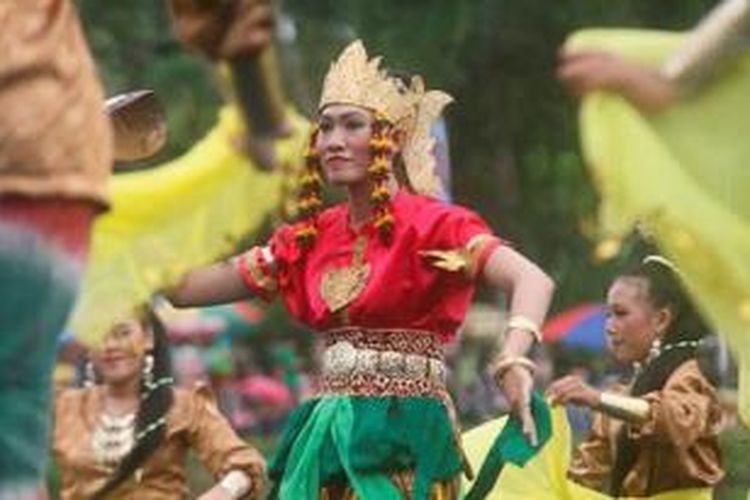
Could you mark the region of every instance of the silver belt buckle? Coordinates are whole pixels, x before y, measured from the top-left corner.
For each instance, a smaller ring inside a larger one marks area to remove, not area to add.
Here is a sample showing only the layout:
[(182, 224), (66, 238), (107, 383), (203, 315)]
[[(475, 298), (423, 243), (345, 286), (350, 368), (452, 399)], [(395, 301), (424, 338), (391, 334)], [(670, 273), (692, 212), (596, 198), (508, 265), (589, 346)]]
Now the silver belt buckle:
[(405, 354), (404, 373), (407, 378), (416, 379), (426, 377), (428, 373), (428, 368), (429, 358), (421, 355), (413, 354)]
[(429, 376), (433, 381), (441, 384), (445, 383), (446, 377), (446, 373), (445, 364), (441, 361), (436, 359), (428, 358), (429, 366)]
[(398, 376), (403, 375), (404, 369), (404, 357), (402, 353), (391, 351), (381, 351), (380, 356), (379, 371), (385, 375), (392, 376)]
[(355, 373), (366, 375), (372, 375), (378, 372), (378, 364), (379, 352), (371, 349), (357, 349), (356, 360), (354, 369)]
[(323, 356), (323, 363), (324, 371), (331, 375), (348, 375), (353, 371), (357, 363), (357, 350), (349, 341), (339, 341), (326, 349)]

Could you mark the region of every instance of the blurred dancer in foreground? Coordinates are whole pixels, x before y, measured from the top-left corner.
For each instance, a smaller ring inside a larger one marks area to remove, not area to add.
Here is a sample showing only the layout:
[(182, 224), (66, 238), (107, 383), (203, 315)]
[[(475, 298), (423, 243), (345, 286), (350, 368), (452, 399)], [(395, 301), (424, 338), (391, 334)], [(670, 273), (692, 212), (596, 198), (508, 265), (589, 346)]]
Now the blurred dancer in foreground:
[(47, 425), (51, 370), (55, 358), (56, 336), (62, 329), (75, 298), (87, 251), (89, 232), (94, 216), (108, 206), (105, 185), (111, 166), (111, 127), (105, 114), (103, 94), (72, 3), (68, 0), (34, 1), (24, 2), (1, 2), (0, 10), (0, 107), (3, 111), (0, 120), (0, 298), (0, 449), (0, 499), (34, 498), (43, 475), (48, 442)]
[(0, 459), (0, 498), (24, 498), (36, 495), (46, 456), (48, 400), (51, 370), (55, 355), (56, 335), (62, 330), (75, 298), (88, 249), (90, 228), (96, 215), (107, 208), (108, 200), (105, 187), (114, 154), (115, 159), (129, 160), (144, 158), (159, 149), (167, 137), (159, 106), (151, 92), (122, 95), (106, 103), (73, 6), (66, 0), (37, 1), (0, 5), (0, 49), (4, 55), (0, 65), (0, 181), (0, 362), (0, 444), (5, 451)]

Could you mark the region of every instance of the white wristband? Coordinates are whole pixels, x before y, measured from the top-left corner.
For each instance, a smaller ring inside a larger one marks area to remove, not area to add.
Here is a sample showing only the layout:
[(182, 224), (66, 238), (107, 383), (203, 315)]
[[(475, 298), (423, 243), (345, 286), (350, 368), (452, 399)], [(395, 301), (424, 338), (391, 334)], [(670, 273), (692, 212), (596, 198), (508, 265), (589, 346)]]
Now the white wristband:
[(239, 470), (230, 470), (219, 482), (219, 485), (227, 491), (233, 499), (239, 499), (248, 492), (251, 486), (251, 481), (247, 474)]

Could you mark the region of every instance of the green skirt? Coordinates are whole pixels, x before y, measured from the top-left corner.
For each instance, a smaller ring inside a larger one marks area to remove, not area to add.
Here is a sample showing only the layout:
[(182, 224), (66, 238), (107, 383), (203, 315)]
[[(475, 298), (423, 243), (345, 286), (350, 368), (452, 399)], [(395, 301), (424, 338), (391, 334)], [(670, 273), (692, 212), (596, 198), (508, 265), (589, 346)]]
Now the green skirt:
[(462, 471), (462, 456), (456, 442), (453, 428), (445, 407), (441, 401), (430, 397), (403, 397), (325, 396), (305, 402), (292, 413), (275, 456), (271, 462), (269, 475), (275, 484), (269, 498), (301, 500), (318, 498), (320, 487), (329, 482), (344, 481), (351, 485), (360, 500), (377, 500), (400, 499), (400, 494), (389, 478), (389, 472), (411, 468), (414, 472), (413, 499), (418, 500), (427, 499), (432, 483), (453, 478)]

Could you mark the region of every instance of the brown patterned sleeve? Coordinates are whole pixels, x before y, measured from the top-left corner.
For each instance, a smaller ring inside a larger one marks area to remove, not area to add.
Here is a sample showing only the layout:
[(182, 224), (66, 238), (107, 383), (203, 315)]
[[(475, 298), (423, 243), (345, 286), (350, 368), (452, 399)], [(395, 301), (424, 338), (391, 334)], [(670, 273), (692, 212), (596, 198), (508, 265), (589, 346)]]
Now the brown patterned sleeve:
[(251, 489), (246, 498), (258, 498), (264, 489), (265, 461), (259, 452), (239, 437), (219, 410), (209, 389), (201, 384), (189, 394), (189, 420), (188, 437), (191, 447), (197, 454), (201, 462), (214, 476), (218, 480), (232, 470), (239, 470), (247, 474), (251, 481)]
[(701, 438), (718, 434), (722, 423), (722, 411), (715, 390), (702, 375), (696, 361), (692, 360), (680, 366), (671, 376), (662, 390), (647, 394), (645, 398), (651, 405), (651, 416), (647, 421), (639, 426), (631, 425), (629, 433), (633, 439), (655, 439), (669, 443), (678, 449), (686, 449), (694, 444)]
[(572, 480), (588, 488), (600, 491), (604, 491), (612, 469), (612, 452), (611, 441), (609, 437), (609, 418), (601, 414), (595, 414), (589, 434), (576, 450), (569, 466), (567, 475)]
[(52, 410), (50, 418), (50, 426), (51, 430), (50, 437), (50, 445), (51, 451), (55, 454), (59, 451), (59, 447), (62, 440), (62, 435), (61, 430), (72, 413), (71, 397), (67, 389), (56, 388), (53, 393), (53, 399)]

